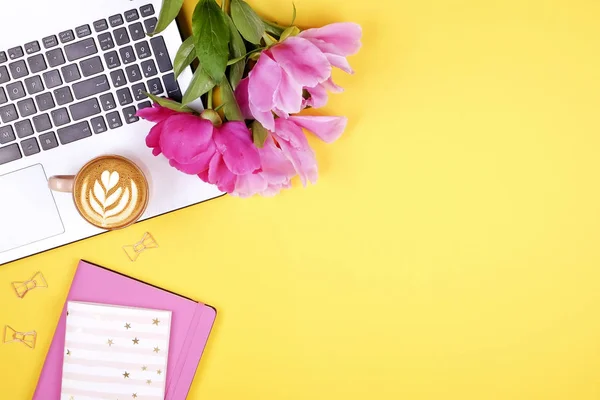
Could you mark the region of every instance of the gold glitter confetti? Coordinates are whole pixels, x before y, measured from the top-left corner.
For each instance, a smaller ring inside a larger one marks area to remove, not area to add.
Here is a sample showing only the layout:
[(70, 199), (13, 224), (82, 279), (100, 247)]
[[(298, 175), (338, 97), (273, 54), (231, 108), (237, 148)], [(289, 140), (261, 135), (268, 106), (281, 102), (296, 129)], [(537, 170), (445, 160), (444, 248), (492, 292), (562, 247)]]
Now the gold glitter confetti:
[(114, 343), (112, 339), (108, 339), (107, 343), (109, 346), (110, 348)]
[(159, 369), (158, 371), (157, 369), (157, 374), (160, 375), (161, 375), (162, 371)]
[(156, 319), (153, 319), (153, 324), (158, 326), (160, 322), (158, 318), (154, 318)]
[(146, 382), (149, 386), (152, 382), (149, 378)]
[(131, 324), (127, 323), (126, 323), (124, 327), (126, 328), (124, 329), (130, 329), (131, 328)]
[(142, 366), (142, 370), (145, 371), (147, 370), (147, 366)]
[(153, 351), (156, 353), (157, 353), (161, 350), (157, 347), (154, 347)]
[(67, 350), (67, 354), (66, 352), (67, 356), (68, 356), (72, 355), (71, 354), (70, 350), (68, 348)]
[(129, 378), (129, 374), (130, 375), (126, 370), (123, 375), (124, 377), (124, 379)]
[(134, 344), (139, 344), (139, 340), (136, 336), (136, 338), (132, 339), (133, 344), (136, 345)]
[(137, 394), (135, 393), (133, 393), (132, 396), (133, 398), (137, 398)]

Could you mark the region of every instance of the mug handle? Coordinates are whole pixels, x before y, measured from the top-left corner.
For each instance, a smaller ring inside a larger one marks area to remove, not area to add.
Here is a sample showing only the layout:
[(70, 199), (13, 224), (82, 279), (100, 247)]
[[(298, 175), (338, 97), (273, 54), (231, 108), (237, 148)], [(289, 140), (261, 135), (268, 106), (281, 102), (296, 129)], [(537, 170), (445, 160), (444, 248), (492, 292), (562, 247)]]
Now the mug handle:
[(59, 192), (72, 193), (73, 191), (75, 176), (60, 175), (58, 176), (54, 176), (50, 177), (48, 181), (48, 185), (51, 190)]

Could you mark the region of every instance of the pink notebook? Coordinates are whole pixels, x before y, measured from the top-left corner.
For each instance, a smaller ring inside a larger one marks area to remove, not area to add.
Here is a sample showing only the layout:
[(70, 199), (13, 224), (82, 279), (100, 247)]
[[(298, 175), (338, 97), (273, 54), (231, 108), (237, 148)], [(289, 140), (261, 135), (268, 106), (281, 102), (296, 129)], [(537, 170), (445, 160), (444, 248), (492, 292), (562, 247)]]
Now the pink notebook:
[[(66, 301), (76, 301), (155, 309), (168, 310), (172, 311), (171, 332), (167, 370), (165, 400), (185, 400), (217, 314), (214, 308), (104, 268), (81, 261), (78, 267)], [(43, 367), (34, 396), (32, 400), (54, 400), (60, 398), (65, 339), (66, 319), (66, 305), (65, 305)]]

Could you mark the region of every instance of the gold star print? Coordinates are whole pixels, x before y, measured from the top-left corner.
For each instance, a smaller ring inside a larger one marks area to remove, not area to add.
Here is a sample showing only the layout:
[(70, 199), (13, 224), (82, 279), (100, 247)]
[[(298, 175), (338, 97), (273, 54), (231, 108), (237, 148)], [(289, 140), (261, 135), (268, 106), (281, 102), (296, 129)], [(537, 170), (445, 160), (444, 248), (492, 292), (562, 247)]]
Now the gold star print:
[(66, 352), (67, 356), (68, 356), (72, 355), (71, 354), (70, 350), (68, 348), (67, 350), (67, 354)]
[(110, 338), (107, 342), (107, 343), (109, 346), (110, 348), (114, 343), (112, 339), (111, 340)]
[(136, 345), (134, 344), (139, 344), (139, 340), (136, 336), (136, 338), (132, 339), (133, 344)]
[(153, 319), (153, 324), (158, 326), (160, 322), (158, 318), (154, 318), (156, 319)]
[(124, 329), (130, 329), (131, 327), (132, 326), (128, 323), (126, 323), (124, 327), (126, 328)]
[(158, 371), (157, 369), (157, 374), (160, 375), (161, 375), (162, 371), (159, 369)]
[(149, 386), (152, 382), (149, 378), (146, 382)]
[(126, 370), (123, 375), (124, 376), (124, 380), (125, 379), (129, 378), (129, 374), (130, 375)]
[(133, 393), (132, 396), (133, 398), (137, 398), (137, 394), (135, 393)]
[(142, 366), (142, 370), (145, 371), (147, 370), (147, 366)]
[(153, 351), (156, 353), (157, 353), (161, 350), (157, 347), (156, 348), (155, 346)]
[(70, 396), (69, 400), (75, 400), (74, 396)]

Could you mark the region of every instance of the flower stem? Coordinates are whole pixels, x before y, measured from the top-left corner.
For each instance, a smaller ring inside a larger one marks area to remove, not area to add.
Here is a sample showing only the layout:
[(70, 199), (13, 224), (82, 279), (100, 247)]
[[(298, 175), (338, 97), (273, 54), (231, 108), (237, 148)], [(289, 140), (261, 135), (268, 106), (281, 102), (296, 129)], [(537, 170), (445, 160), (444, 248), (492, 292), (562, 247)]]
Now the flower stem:
[(212, 109), (213, 107), (213, 89), (212, 89), (208, 91), (208, 95), (207, 106), (208, 109)]

